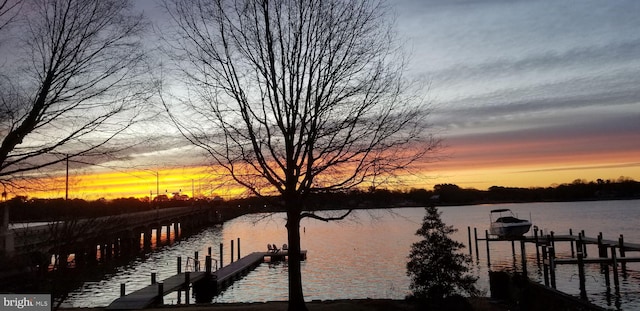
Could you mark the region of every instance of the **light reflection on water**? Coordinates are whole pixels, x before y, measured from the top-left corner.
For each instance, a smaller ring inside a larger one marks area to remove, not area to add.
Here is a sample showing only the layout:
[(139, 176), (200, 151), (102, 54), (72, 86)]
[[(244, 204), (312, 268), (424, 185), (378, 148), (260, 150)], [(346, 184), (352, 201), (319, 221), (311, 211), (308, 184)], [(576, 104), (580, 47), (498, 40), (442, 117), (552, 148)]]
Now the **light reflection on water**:
[[(306, 300), (320, 299), (381, 298), (403, 299), (409, 292), (409, 280), (406, 274), (406, 263), (411, 244), (419, 239), (414, 234), (420, 225), (425, 212), (422, 207), (382, 210), (356, 211), (345, 221), (327, 223), (305, 218), (302, 224), (302, 248), (308, 250), (308, 258), (301, 266)], [(165, 247), (97, 282), (87, 282), (83, 288), (73, 293), (67, 304), (77, 307), (104, 306), (119, 296), (119, 283), (127, 283), (127, 293), (148, 285), (151, 272), (157, 272), (159, 281), (175, 273), (176, 256), (193, 256), (193, 251), (199, 251), (203, 259), (208, 247), (213, 247), (214, 259), (218, 259), (219, 243), (224, 242), (224, 263), (229, 264), (230, 241), (240, 238), (242, 254), (266, 250), (266, 243), (286, 244), (286, 231), (284, 225), (284, 214), (275, 214), (268, 217), (264, 215), (249, 215), (229, 221), (222, 227), (211, 228), (171, 246)], [(504, 204), (499, 208), (510, 208), (522, 218), (531, 218), (533, 222), (546, 232), (553, 230), (558, 234), (567, 234), (570, 227), (575, 231), (584, 229), (590, 238), (603, 231), (605, 239), (616, 240), (619, 234), (624, 234), (625, 241), (640, 243), (640, 231), (636, 227), (640, 214), (640, 200), (561, 203)], [(265, 263), (235, 283), (214, 299), (214, 302), (255, 302), (287, 300), (287, 263)], [(479, 237), (483, 237), (489, 222), (489, 212), (495, 205), (440, 207), (443, 221), (459, 229), (453, 238), (468, 245), (467, 226), (478, 228)], [(640, 309), (640, 265), (628, 264), (630, 275), (626, 280), (621, 277), (622, 310)], [(512, 255), (510, 242), (499, 242), (490, 244), (492, 270), (513, 269), (521, 271), (519, 243), (516, 243), (516, 259)], [(607, 301), (605, 282), (598, 265), (587, 265), (587, 292), (590, 299), (603, 306), (615, 307), (615, 298)], [(557, 273), (557, 288), (576, 297), (579, 293), (577, 266), (558, 266)], [(479, 261), (476, 260), (475, 245), (473, 270), (480, 278), (479, 287), (488, 292), (488, 273), (486, 258), (486, 243), (479, 241)], [(535, 247), (528, 243), (526, 248), (529, 276), (542, 282), (542, 274), (535, 262)], [(556, 243), (558, 257), (570, 257), (569, 243)], [(178, 297), (174, 294), (165, 297), (165, 303), (175, 303)], [(589, 247), (589, 256), (598, 254), (594, 246)]]

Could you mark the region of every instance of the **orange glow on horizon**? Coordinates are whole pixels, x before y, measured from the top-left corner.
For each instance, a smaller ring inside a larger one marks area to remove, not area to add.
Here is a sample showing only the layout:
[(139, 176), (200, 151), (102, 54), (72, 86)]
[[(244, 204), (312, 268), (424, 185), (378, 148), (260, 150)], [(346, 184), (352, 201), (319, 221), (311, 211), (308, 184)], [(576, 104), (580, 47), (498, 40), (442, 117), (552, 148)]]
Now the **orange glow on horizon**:
[[(88, 200), (93, 200), (102, 198), (109, 199), (134, 197), (140, 199), (157, 197), (158, 193), (171, 197), (175, 192), (190, 197), (209, 197), (220, 196), (226, 199), (239, 196), (243, 193), (243, 189), (236, 187), (223, 186), (219, 176), (214, 176), (209, 167), (187, 167), (185, 168), (166, 168), (155, 170), (136, 170), (117, 172), (107, 172), (77, 175), (70, 176), (69, 185), (69, 199), (78, 198)], [(65, 176), (37, 180), (37, 186), (21, 192), (14, 193), (13, 195), (23, 195), (32, 198), (65, 198)]]
[[(555, 144), (557, 151), (550, 148), (553, 144), (547, 145), (534, 142), (522, 143), (513, 144), (501, 143), (492, 145), (476, 144), (466, 144), (445, 149), (447, 157), (438, 161), (424, 163), (410, 174), (399, 178), (403, 188), (417, 188), (432, 189), (435, 184), (450, 183), (465, 188), (487, 189), (492, 186), (519, 187), (548, 187), (556, 184), (569, 183), (577, 179), (592, 181), (599, 179), (616, 179), (623, 176), (638, 180), (640, 176), (640, 164), (635, 151), (608, 150), (564, 152)], [(226, 200), (246, 195), (245, 189), (229, 181), (225, 174), (213, 171), (210, 167), (197, 167), (167, 168), (155, 170), (137, 170), (74, 175), (70, 177), (69, 198), (77, 198), (91, 200), (102, 198), (108, 199), (133, 197), (138, 198), (154, 198), (158, 191), (171, 197), (175, 192), (192, 197), (207, 197), (220, 196)], [(60, 176), (55, 178), (39, 180), (40, 189), (8, 194), (10, 198), (17, 195), (23, 195), (33, 198), (63, 198), (65, 194), (65, 176)], [(539, 153), (531, 153), (532, 147), (538, 148)]]

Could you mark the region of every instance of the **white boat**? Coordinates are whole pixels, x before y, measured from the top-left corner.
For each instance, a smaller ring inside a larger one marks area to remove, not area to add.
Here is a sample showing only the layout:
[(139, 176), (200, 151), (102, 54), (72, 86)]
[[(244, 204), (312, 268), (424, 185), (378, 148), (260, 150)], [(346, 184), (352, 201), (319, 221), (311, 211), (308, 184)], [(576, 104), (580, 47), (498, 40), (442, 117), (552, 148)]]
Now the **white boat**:
[(491, 222), (490, 229), (490, 233), (499, 237), (500, 238), (510, 238), (519, 237), (529, 231), (532, 224), (529, 220), (521, 219), (517, 218), (510, 209), (497, 209), (491, 210), (490, 217)]

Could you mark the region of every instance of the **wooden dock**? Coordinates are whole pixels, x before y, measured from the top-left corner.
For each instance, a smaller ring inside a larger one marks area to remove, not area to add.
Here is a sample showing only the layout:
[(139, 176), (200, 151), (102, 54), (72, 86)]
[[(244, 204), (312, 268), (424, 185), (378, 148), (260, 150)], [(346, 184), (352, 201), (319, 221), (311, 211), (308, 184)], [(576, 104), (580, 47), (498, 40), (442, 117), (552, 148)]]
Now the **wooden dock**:
[[(474, 228), (476, 257), (479, 261), (479, 252), (478, 241), (484, 241), (486, 245), (487, 263), (491, 270), (490, 242), (497, 242), (504, 241), (511, 242), (512, 253), (515, 265), (516, 255), (515, 241), (520, 243), (522, 274), (527, 275), (527, 269), (525, 243), (531, 243), (535, 245), (537, 265), (543, 267), (544, 285), (556, 289), (556, 275), (555, 270), (558, 265), (577, 265), (580, 291), (580, 299), (587, 299), (586, 291), (585, 264), (600, 264), (600, 271), (604, 276), (607, 289), (611, 288), (610, 269), (613, 275), (613, 283), (616, 295), (620, 295), (619, 271), (625, 279), (627, 275), (626, 264), (633, 262), (640, 262), (640, 257), (629, 257), (626, 253), (640, 252), (640, 244), (626, 242), (623, 235), (619, 236), (618, 240), (610, 240), (604, 239), (601, 231), (596, 238), (586, 237), (584, 231), (579, 232), (576, 236), (570, 228), (568, 235), (555, 235), (553, 231), (546, 234), (534, 227), (534, 236), (524, 236), (508, 239), (491, 236), (485, 229), (485, 238), (478, 238), (477, 229)], [(556, 258), (556, 243), (570, 242), (570, 258)], [(589, 257), (587, 245), (597, 245), (597, 252), (595, 256)], [(468, 226), (469, 250), (469, 255), (472, 256), (472, 247), (471, 228)]]
[[(184, 288), (186, 282), (194, 283), (205, 278), (207, 272), (187, 272), (183, 273), (180, 273), (166, 279), (161, 283), (155, 283), (117, 299), (110, 304), (106, 309), (115, 310), (121, 310), (144, 309), (160, 301), (159, 294), (162, 290), (162, 296)], [(186, 280), (187, 273), (189, 276), (189, 281)]]
[[(205, 272), (200, 271), (179, 273), (166, 279), (162, 282), (153, 284), (121, 297), (113, 301), (106, 309), (113, 310), (137, 310), (147, 308), (153, 305), (162, 304), (163, 296), (172, 292), (183, 290), (187, 291), (187, 304), (188, 302), (188, 289), (190, 285), (205, 280), (209, 280), (205, 286), (216, 287), (211, 290), (221, 289), (228, 286), (235, 280), (252, 270), (260, 264), (268, 257), (272, 260), (283, 260), (290, 254), (286, 251), (281, 251), (277, 252), (254, 252), (215, 271)], [(307, 250), (301, 250), (302, 261), (306, 259)], [(210, 269), (210, 262), (206, 269)], [(211, 260), (209, 256), (207, 260)]]

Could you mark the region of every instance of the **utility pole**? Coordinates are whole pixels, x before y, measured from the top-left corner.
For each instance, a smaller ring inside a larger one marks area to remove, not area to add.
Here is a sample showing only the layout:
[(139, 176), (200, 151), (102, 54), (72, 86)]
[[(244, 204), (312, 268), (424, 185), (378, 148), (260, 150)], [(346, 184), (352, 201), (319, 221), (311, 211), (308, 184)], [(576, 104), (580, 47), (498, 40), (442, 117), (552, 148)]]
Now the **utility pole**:
[(66, 158), (66, 179), (65, 196), (65, 201), (69, 200), (68, 199), (69, 191), (69, 156), (67, 153)]

